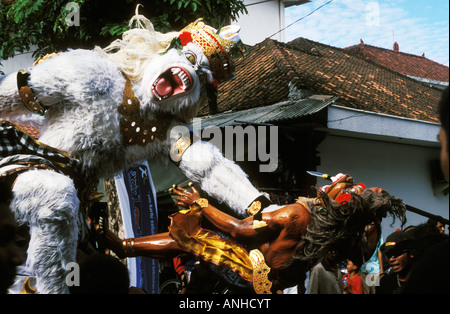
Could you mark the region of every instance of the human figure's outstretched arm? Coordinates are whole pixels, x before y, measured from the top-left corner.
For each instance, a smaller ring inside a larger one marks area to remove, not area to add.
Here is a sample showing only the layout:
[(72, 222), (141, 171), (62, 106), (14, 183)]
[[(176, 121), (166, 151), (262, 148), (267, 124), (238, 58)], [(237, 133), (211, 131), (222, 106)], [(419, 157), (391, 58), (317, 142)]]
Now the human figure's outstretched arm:
[(183, 252), (183, 251), (178, 245), (176, 241), (171, 238), (168, 232), (136, 238), (122, 239), (106, 227), (108, 225), (101, 222), (94, 228), (101, 230), (95, 230), (101, 234), (106, 246), (114, 252), (121, 259), (128, 257), (144, 256), (152, 258), (168, 258), (173, 257)]
[(264, 228), (254, 229), (253, 224), (253, 217), (249, 217), (241, 220), (227, 214), (206, 202), (199, 202), (200, 198), (199, 192), (193, 187), (191, 187), (192, 192), (177, 186), (173, 189), (173, 193), (179, 195), (176, 199), (177, 200), (177, 204), (185, 207), (189, 207), (194, 205), (202, 207), (202, 215), (212, 223), (216, 227), (220, 230), (228, 234), (232, 237), (237, 239), (241, 238), (251, 238), (256, 236), (260, 237), (269, 232), (273, 232), (273, 229), (276, 228), (276, 223), (271, 221), (271, 213), (263, 214), (263, 221), (267, 223), (267, 227)]

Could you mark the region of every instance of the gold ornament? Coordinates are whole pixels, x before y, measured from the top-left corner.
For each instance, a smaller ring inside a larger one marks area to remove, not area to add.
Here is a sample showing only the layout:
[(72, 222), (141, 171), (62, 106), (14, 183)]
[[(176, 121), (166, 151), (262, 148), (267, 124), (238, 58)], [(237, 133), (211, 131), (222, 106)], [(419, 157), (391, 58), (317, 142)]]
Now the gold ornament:
[(202, 208), (208, 207), (209, 205), (209, 204), (208, 200), (204, 198), (202, 198), (198, 199), (196, 202), (195, 200), (195, 204), (196, 204)]
[(177, 163), (181, 160), (182, 155), (191, 144), (191, 140), (189, 136), (181, 136), (171, 148), (170, 153), (171, 160)]
[(266, 222), (261, 220), (253, 220), (253, 229), (263, 228), (264, 227), (268, 226)]
[(19, 294), (37, 294), (37, 289), (33, 287), (32, 286), (30, 279), (30, 277), (27, 277), (24, 282), (23, 285), (23, 290), (19, 292), (21, 293)]
[(138, 145), (143, 146), (154, 141), (156, 137), (160, 140), (165, 140), (167, 136), (167, 132), (173, 118), (171, 115), (161, 114), (157, 116), (152, 120), (144, 120), (140, 113), (140, 102), (134, 94), (131, 83), (128, 78), (126, 80), (122, 104), (118, 107), (118, 111), (122, 116), (120, 123), (120, 131), (123, 137), (124, 143), (125, 146), (134, 145)]
[(257, 248), (249, 252), (250, 259), (253, 267), (253, 285), (254, 289), (257, 294), (272, 294), (271, 292), (272, 282), (268, 279), (268, 275), (270, 271), (270, 267), (266, 263), (263, 255)]
[(122, 243), (123, 250), (126, 256), (134, 256), (135, 254), (134, 250), (135, 240), (134, 238), (128, 238), (130, 239), (125, 239)]
[(33, 64), (33, 66), (37, 65), (45, 61), (46, 60), (59, 55), (59, 53), (54, 53), (56, 52), (48, 54), (47, 54), (38, 58)]
[(253, 216), (260, 211), (261, 207), (261, 202), (259, 201), (254, 201), (247, 210), (247, 213), (251, 216)]
[(45, 109), (40, 105), (34, 94), (32, 89), (28, 86), (28, 79), (30, 74), (26, 71), (20, 70), (17, 74), (17, 79), (19, 90), (19, 94), (21, 99), (23, 103), (27, 108), (29, 110), (32, 112), (37, 112)]

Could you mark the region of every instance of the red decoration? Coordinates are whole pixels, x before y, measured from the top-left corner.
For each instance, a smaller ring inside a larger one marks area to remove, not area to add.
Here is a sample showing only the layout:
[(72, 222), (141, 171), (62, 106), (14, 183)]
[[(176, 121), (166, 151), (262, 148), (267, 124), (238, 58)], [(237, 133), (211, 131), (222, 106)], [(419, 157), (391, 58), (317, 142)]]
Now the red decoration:
[(212, 82), (212, 84), (215, 88), (216, 87), (220, 84), (220, 81), (215, 78), (214, 78)]
[(192, 37), (190, 32), (184, 32), (180, 34), (179, 37), (181, 41), (181, 45), (185, 46), (186, 45), (190, 42), (192, 41)]
[(339, 195), (336, 200), (336, 202), (339, 204), (343, 204), (341, 203), (348, 202), (346, 203), (350, 202), (351, 198), (351, 194), (347, 193), (342, 193), (344, 194)]
[(366, 189), (366, 185), (363, 183), (359, 183), (357, 184), (365, 190)]

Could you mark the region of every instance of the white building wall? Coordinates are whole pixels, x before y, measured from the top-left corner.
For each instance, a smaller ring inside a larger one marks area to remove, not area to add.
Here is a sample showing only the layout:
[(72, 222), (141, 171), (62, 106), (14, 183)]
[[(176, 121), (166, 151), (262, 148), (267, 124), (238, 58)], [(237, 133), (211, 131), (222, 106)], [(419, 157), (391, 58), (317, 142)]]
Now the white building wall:
[[(357, 182), (365, 183), (369, 187), (377, 186), (386, 190), (391, 194), (403, 199), (405, 203), (433, 214), (449, 219), (449, 196), (442, 193), (434, 196), (432, 174), (430, 163), (440, 157), (440, 149), (436, 147), (425, 147), (421, 146), (355, 138), (336, 135), (328, 135), (318, 148), (321, 164), (317, 171), (330, 174), (345, 173), (352, 175)], [(398, 221), (391, 227), (392, 219), (388, 218), (382, 222), (382, 232), (384, 238), (401, 226)], [(428, 218), (408, 211), (406, 226), (419, 224), (425, 222)], [(318, 179), (318, 186), (329, 184), (326, 180)]]
[[(235, 23), (241, 27), (240, 35), (243, 42), (248, 45), (254, 45), (261, 42), (265, 39), (284, 27), (284, 4), (278, 0), (262, 2), (261, 0), (245, 0), (244, 3), (248, 11), (248, 15), (241, 15)], [(284, 33), (280, 33), (271, 38), (280, 41), (284, 40)]]
[(0, 70), (6, 74), (19, 71), (19, 70), (24, 69), (31, 66), (33, 64), (34, 60), (35, 59), (31, 56), (33, 52), (26, 52), (28, 53), (23, 53), (17, 54), (12, 58), (10, 58), (6, 60), (2, 60), (1, 63)]

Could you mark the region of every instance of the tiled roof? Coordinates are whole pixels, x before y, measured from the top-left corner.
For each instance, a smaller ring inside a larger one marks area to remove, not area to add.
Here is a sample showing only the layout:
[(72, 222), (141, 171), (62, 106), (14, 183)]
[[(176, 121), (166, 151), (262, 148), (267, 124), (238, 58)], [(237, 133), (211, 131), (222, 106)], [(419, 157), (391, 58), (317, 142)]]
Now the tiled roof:
[[(397, 49), (391, 50), (368, 45), (361, 40), (360, 44), (345, 48), (345, 50), (352, 54), (386, 67), (399, 73), (443, 82), (449, 82), (449, 67), (440, 64), (427, 58), (423, 55), (419, 56), (401, 52)], [(399, 48), (397, 44), (395, 48)]]
[[(292, 82), (297, 87), (315, 94), (338, 96), (337, 104), (347, 107), (379, 113), (433, 122), (438, 122), (437, 112), (437, 105), (441, 96), (441, 91), (432, 88), (405, 76), (373, 63), (352, 55), (344, 50), (315, 42), (303, 38), (299, 38), (287, 44), (268, 39), (250, 48), (250, 52), (244, 57), (236, 60), (236, 79), (219, 85), (219, 93), (217, 102), (218, 112), (235, 111), (271, 105), (286, 100), (289, 93), (289, 83)], [(208, 105), (200, 109), (200, 115), (208, 115)]]
[[(234, 79), (223, 83), (219, 85), (218, 101), (218, 111), (223, 112), (232, 109), (240, 110), (257, 107), (271, 105), (285, 99), (289, 93), (288, 80), (286, 80), (284, 71), (278, 69), (277, 64), (278, 58), (274, 58), (272, 55), (274, 48), (270, 45), (261, 44), (254, 47), (247, 55), (236, 62), (236, 75)], [(203, 114), (208, 114), (208, 110), (206, 107), (206, 111), (202, 111)]]

